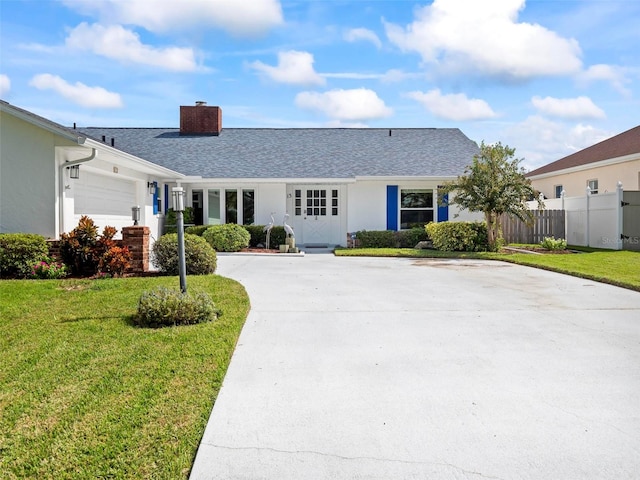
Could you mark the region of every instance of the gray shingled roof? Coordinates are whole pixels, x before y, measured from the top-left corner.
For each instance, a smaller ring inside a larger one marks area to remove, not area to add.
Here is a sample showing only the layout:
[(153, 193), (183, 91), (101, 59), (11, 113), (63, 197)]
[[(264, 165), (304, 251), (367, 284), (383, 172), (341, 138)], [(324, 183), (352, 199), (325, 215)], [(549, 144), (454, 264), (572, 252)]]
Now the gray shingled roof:
[(108, 145), (114, 137), (115, 148), (187, 175), (201, 176), (205, 178), (351, 178), (359, 176), (458, 176), (480, 150), (477, 145), (456, 128), (434, 129), (391, 129), (391, 137), (388, 129), (350, 129), (328, 128), (300, 129), (224, 128), (219, 136), (179, 136), (179, 129), (135, 128), (107, 128), (94, 127), (79, 129), (83, 133), (100, 141), (105, 136)]

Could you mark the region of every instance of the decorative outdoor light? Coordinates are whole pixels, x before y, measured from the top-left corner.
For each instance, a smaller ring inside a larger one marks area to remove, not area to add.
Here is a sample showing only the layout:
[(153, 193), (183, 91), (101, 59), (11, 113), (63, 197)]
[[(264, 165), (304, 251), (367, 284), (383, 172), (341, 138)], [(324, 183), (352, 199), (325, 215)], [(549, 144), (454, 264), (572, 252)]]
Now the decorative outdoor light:
[(80, 165), (74, 165), (66, 168), (69, 170), (69, 174), (71, 179), (79, 179), (79, 175)]
[(147, 182), (148, 193), (153, 196), (156, 192), (156, 183), (154, 182)]
[(182, 293), (186, 293), (187, 289), (186, 282), (186, 265), (184, 241), (184, 222), (183, 218), (184, 204), (184, 191), (182, 187), (172, 187), (172, 191), (173, 209), (176, 213), (177, 232), (178, 242), (178, 250), (180, 286)]
[(133, 206), (132, 209), (132, 219), (134, 223), (134, 226), (137, 226), (139, 222), (140, 218), (140, 206)]
[(184, 211), (184, 191), (182, 187), (172, 187), (173, 210), (177, 212), (181, 212)]

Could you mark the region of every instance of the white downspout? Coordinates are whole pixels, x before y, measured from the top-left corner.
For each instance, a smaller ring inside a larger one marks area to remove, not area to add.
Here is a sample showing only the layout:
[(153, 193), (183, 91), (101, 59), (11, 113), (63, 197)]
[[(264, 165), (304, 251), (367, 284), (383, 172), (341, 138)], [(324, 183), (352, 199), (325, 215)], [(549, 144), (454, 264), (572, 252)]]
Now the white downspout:
[(92, 153), (87, 157), (71, 161), (67, 161), (61, 164), (59, 168), (60, 190), (59, 196), (60, 198), (60, 218), (56, 234), (57, 238), (64, 230), (64, 217), (65, 191), (66, 187), (65, 184), (66, 178), (64, 170), (69, 167), (92, 161), (97, 157), (98, 153), (97, 148), (92, 148)]

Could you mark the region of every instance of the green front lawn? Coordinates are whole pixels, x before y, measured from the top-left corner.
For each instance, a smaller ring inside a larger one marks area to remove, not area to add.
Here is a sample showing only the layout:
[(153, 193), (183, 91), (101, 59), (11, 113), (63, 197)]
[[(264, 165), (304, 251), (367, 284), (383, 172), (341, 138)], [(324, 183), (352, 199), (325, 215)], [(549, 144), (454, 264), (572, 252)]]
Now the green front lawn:
[(537, 255), (520, 253), (462, 252), (443, 252), (432, 250), (394, 249), (337, 249), (334, 255), (343, 256), (372, 256), (395, 257), (428, 258), (465, 258), (495, 260), (500, 260), (549, 270), (616, 285), (635, 290), (640, 291), (640, 252), (586, 249), (583, 253), (569, 254), (551, 254)]
[(0, 281), (0, 477), (8, 479), (37, 478), (73, 479), (80, 478), (186, 478), (250, 306), (244, 287), (234, 281), (216, 276), (189, 277), (187, 282), (190, 290), (200, 289), (209, 293), (223, 313), (217, 322), (152, 330), (134, 327), (131, 322), (141, 291), (161, 285), (178, 287), (177, 277), (158, 277), (94, 280)]

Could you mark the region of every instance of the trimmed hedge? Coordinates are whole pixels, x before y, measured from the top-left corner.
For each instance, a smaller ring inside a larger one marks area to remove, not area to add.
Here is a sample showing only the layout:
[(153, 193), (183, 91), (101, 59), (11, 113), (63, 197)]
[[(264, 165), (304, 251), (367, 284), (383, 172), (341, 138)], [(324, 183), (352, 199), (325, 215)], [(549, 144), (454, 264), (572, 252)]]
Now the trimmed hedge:
[[(211, 274), (215, 272), (217, 261), (216, 253), (204, 238), (191, 234), (185, 234), (184, 238), (186, 271), (187, 274), (202, 275)], [(152, 250), (152, 257), (154, 265), (158, 267), (160, 271), (168, 275), (179, 275), (178, 258), (178, 244), (177, 233), (171, 233), (161, 236), (154, 244)]]
[(358, 246), (362, 248), (413, 248), (421, 241), (425, 241), (429, 239), (427, 233), (424, 228), (413, 228), (408, 230), (394, 231), (390, 230), (370, 231), (363, 230), (356, 232), (356, 238), (358, 241)]
[(396, 236), (397, 243), (399, 248), (414, 248), (419, 242), (424, 241), (428, 241), (429, 237), (424, 227), (416, 227), (408, 230), (404, 230), (395, 232)]
[[(170, 208), (165, 215), (164, 222), (164, 233), (177, 233), (177, 214), (174, 210)], [(183, 224), (194, 224), (193, 207), (186, 207), (183, 213)]]
[(443, 222), (435, 223), (431, 222), (425, 227), (428, 234), (432, 241), (435, 248), (442, 251), (488, 251), (488, 243), (487, 230), (485, 222)]
[(221, 252), (236, 252), (248, 247), (250, 239), (250, 234), (243, 226), (235, 224), (212, 225), (203, 232), (203, 238), (212, 246), (214, 250)]
[(31, 275), (34, 265), (48, 261), (48, 248), (46, 240), (42, 235), (26, 233), (6, 233), (0, 235), (0, 276), (8, 278), (24, 278)]
[(195, 225), (197, 226), (192, 226), (185, 228), (185, 233), (200, 236), (204, 235), (202, 234), (212, 225)]
[[(261, 245), (266, 246), (266, 232), (264, 231), (265, 225), (245, 225), (244, 228), (250, 233), (250, 240), (249, 245), (254, 248), (261, 244)], [(283, 226), (273, 226), (270, 235), (270, 248), (278, 248), (279, 244), (286, 244), (286, 233)]]

